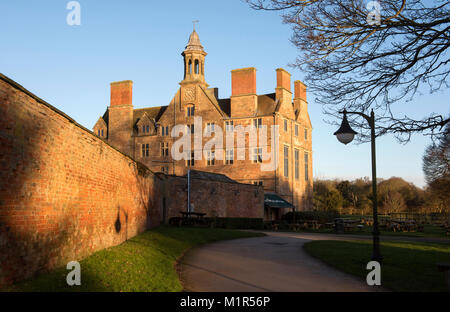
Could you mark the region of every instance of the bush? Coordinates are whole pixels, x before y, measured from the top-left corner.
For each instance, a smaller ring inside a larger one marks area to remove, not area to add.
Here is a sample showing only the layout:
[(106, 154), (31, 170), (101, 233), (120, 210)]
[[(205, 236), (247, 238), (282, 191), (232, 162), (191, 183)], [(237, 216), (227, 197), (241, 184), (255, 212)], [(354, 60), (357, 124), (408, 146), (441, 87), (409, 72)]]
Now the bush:
[[(322, 223), (330, 222), (334, 221), (334, 219), (339, 217), (340, 216), (338, 212), (336, 211), (299, 211), (295, 212), (295, 219), (296, 221), (303, 220), (316, 220)], [(290, 223), (292, 223), (294, 219), (293, 216), (294, 218), (293, 212), (288, 212), (282, 216), (282, 220), (284, 220)]]

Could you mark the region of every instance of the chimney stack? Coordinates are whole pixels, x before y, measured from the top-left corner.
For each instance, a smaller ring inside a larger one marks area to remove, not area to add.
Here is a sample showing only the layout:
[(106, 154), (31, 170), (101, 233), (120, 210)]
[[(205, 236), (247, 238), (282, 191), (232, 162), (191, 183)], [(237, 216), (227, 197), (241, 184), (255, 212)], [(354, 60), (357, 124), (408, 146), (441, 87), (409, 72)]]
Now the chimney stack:
[(133, 82), (129, 80), (125, 80), (127, 81), (112, 82), (110, 85), (111, 87), (111, 91), (110, 106), (124, 106), (126, 105), (131, 106), (132, 104), (132, 92)]
[(133, 82), (129, 80), (125, 81), (114, 82), (110, 84), (111, 88), (111, 93), (110, 106), (108, 109), (109, 118), (108, 129), (108, 140), (112, 145), (120, 150), (124, 153), (133, 157), (133, 142), (132, 138), (133, 130), (133, 117), (132, 94), (132, 88)]
[(300, 99), (306, 102), (307, 101), (306, 92), (306, 85), (300, 81), (298, 80), (297, 79), (294, 83), (294, 90), (295, 96), (294, 94), (294, 99)]
[(294, 83), (294, 101), (293, 99), (294, 105), (294, 110), (299, 112), (303, 117), (300, 117), (306, 120), (307, 108), (307, 103), (306, 98), (307, 100), (306, 91), (306, 85), (302, 82), (298, 80), (297, 79)]
[(245, 117), (252, 116), (256, 113), (257, 107), (256, 82), (256, 68), (251, 67), (249, 68), (236, 69), (231, 71), (232, 81), (231, 108), (231, 115), (234, 117)]
[(277, 70), (276, 68), (277, 81), (277, 85), (275, 91), (276, 95), (276, 99), (282, 102), (288, 103), (292, 103), (291, 81), (291, 74), (282, 68), (278, 68)]

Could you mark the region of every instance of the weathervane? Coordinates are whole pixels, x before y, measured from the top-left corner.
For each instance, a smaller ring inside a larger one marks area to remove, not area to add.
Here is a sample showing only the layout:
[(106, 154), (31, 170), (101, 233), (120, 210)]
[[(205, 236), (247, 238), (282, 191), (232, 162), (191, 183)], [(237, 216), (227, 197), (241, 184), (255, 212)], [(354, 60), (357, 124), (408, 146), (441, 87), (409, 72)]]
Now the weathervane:
[(194, 20), (193, 22), (192, 20), (193, 26), (194, 32), (195, 30), (195, 24), (199, 22), (199, 20)]

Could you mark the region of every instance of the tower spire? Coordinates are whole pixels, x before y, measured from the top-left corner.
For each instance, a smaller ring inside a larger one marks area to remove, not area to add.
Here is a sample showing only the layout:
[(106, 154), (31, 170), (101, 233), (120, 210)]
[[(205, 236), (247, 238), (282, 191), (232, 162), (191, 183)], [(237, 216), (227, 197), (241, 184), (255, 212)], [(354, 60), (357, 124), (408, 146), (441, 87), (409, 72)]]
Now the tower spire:
[(207, 54), (204, 50), (202, 46), (198, 35), (195, 29), (195, 24), (199, 22), (198, 20), (193, 20), (193, 30), (189, 37), (189, 39), (184, 51), (183, 51), (182, 55), (184, 59), (184, 78), (182, 83), (186, 83), (197, 82), (207, 85), (204, 77), (205, 57)]

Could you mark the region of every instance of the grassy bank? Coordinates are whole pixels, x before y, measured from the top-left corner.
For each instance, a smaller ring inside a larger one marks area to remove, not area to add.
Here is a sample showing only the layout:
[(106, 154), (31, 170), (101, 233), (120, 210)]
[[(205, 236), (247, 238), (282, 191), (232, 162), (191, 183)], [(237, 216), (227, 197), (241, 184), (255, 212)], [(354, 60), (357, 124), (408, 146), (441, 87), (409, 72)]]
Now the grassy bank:
[(80, 262), (81, 268), (81, 286), (67, 286), (66, 277), (69, 271), (64, 267), (49, 273), (42, 274), (30, 280), (18, 283), (8, 290), (17, 291), (110, 291), (117, 292), (142, 291), (146, 292), (165, 291), (181, 291), (182, 287), (174, 267), (175, 262), (185, 251), (194, 246), (214, 241), (259, 236), (264, 234), (221, 229), (158, 227), (133, 238), (120, 245), (102, 250), (93, 254)]
[[(436, 263), (445, 262), (450, 262), (450, 246), (443, 244), (417, 243), (406, 242), (382, 242), (381, 247), (381, 252), (384, 258), (381, 273), (381, 278), (382, 286), (395, 291), (448, 291), (445, 284), (443, 273), (437, 270)], [(370, 260), (372, 246), (371, 241), (313, 241), (305, 244), (304, 249), (311, 255), (340, 270), (360, 277), (365, 280), (368, 272), (365, 267)]]

